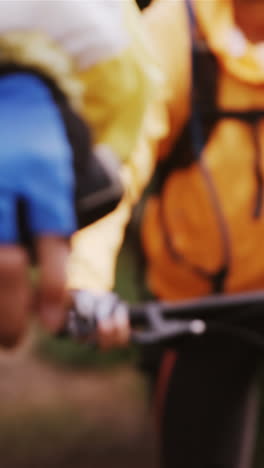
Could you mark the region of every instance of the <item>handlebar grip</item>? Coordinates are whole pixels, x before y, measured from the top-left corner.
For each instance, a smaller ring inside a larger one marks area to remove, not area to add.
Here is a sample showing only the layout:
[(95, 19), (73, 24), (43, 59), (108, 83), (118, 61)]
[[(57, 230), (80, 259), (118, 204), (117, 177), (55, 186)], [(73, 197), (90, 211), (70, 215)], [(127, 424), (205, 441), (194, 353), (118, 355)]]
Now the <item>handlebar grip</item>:
[(78, 314), (74, 308), (71, 308), (68, 315), (67, 320), (64, 326), (56, 335), (56, 337), (61, 338), (71, 338), (79, 340), (84, 340), (82, 339), (88, 340), (92, 338), (95, 333), (97, 325), (96, 322), (96, 318), (94, 315), (90, 315), (88, 319)]
[(82, 290), (72, 290), (72, 304), (69, 310), (68, 316), (64, 327), (57, 336), (64, 337), (68, 336), (77, 339), (89, 341), (92, 339), (95, 334), (97, 327), (97, 323), (102, 323), (109, 318), (110, 319), (115, 315), (116, 319), (118, 319), (118, 314), (123, 313), (129, 316), (129, 309), (127, 304), (119, 299), (117, 295), (113, 293), (107, 293), (103, 295), (98, 295)]

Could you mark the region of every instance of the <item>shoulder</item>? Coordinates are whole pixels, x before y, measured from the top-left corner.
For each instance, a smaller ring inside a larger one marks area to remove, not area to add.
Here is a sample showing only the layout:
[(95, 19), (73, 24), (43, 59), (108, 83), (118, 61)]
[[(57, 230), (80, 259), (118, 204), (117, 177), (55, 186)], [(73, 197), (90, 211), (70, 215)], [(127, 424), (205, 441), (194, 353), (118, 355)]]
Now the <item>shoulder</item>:
[(160, 149), (160, 153), (166, 153), (177, 136), (188, 117), (189, 109), (189, 101), (191, 82), (191, 46), (189, 25), (185, 0), (153, 0), (149, 7), (144, 12), (144, 20), (148, 31), (151, 37), (156, 58), (160, 65), (165, 76), (164, 93), (169, 114), (171, 127), (168, 137)]
[(151, 36), (155, 50), (156, 55), (163, 69), (170, 80), (174, 81), (180, 75), (185, 72), (188, 65), (188, 60), (190, 48), (190, 40), (188, 20), (184, 0), (154, 0), (148, 8), (144, 12), (144, 20), (148, 31)]
[(186, 78), (190, 72), (190, 33), (185, 0), (154, 0), (144, 12), (144, 20), (148, 31), (152, 40), (156, 57), (160, 64), (172, 88), (181, 88), (181, 83), (186, 82)]

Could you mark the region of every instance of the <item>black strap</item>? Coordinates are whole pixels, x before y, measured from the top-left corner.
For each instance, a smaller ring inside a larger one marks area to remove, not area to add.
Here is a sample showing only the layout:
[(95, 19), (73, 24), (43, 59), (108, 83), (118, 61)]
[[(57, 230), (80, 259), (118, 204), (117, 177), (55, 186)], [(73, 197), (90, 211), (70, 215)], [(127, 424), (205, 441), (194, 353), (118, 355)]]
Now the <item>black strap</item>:
[(191, 58), (192, 80), (191, 103), (190, 129), (192, 138), (192, 143), (195, 150), (196, 158), (199, 158), (210, 134), (208, 131), (208, 123), (212, 128), (219, 119), (237, 119), (253, 125), (264, 117), (264, 109), (256, 109), (241, 111), (232, 109), (224, 110), (220, 109), (217, 104), (218, 65), (216, 57), (210, 50), (204, 39), (201, 37), (199, 27), (193, 7), (192, 0), (186, 0), (186, 5), (189, 19), (191, 43)]
[(204, 147), (205, 137), (204, 139), (201, 116), (199, 109), (197, 105), (196, 84), (196, 76), (198, 72), (199, 66), (198, 60), (199, 58), (197, 53), (195, 36), (195, 32), (197, 29), (196, 19), (194, 13), (191, 3), (191, 0), (186, 0), (186, 4), (187, 8), (189, 21), (190, 25), (191, 41), (191, 71), (192, 77), (191, 84), (192, 82), (191, 91), (191, 108), (190, 129), (193, 148), (194, 148), (195, 157), (197, 160), (200, 156)]
[(186, 4), (190, 28), (191, 46), (191, 75), (192, 79), (191, 94), (191, 105), (190, 132), (195, 159), (199, 159), (205, 146), (218, 115), (216, 102), (217, 88), (218, 65), (215, 57), (209, 49), (205, 41), (200, 34), (199, 28), (194, 11), (191, 0), (186, 0)]
[[(191, 42), (191, 66), (192, 82), (190, 98), (191, 102), (191, 109), (190, 118), (184, 130), (180, 139), (176, 144), (174, 150), (164, 163), (158, 167), (158, 175), (161, 182), (159, 189), (160, 190), (170, 171), (179, 167), (186, 167), (192, 163), (200, 159), (205, 146), (220, 114), (216, 104), (218, 68), (217, 60), (199, 33), (199, 29), (192, 6), (191, 0), (186, 0), (187, 11), (189, 19)], [(212, 292), (217, 293), (223, 292), (224, 284), (229, 268), (230, 254), (229, 238), (226, 225), (214, 186), (209, 176), (208, 172), (201, 162), (201, 169), (204, 176), (206, 186), (211, 195), (212, 202), (223, 241), (223, 265), (214, 273), (210, 273), (201, 267), (190, 262), (175, 249), (171, 242), (170, 236), (167, 230), (166, 222), (164, 218), (163, 208), (161, 205), (160, 217), (163, 228), (164, 239), (168, 249), (173, 258), (178, 262), (184, 263), (189, 269), (212, 283)], [(183, 165), (179, 166), (179, 161)]]
[(212, 132), (216, 122), (221, 116), (216, 102), (218, 79), (218, 66), (217, 59), (208, 47), (206, 42), (203, 38), (200, 33), (191, 2), (186, 0), (187, 11), (189, 19), (189, 28), (191, 39), (191, 74), (190, 117), (183, 130), (182, 133), (173, 146), (167, 157), (160, 162), (154, 177), (155, 181), (153, 185), (156, 193), (160, 192), (167, 177), (173, 170), (185, 168), (191, 165), (194, 161), (198, 160)]

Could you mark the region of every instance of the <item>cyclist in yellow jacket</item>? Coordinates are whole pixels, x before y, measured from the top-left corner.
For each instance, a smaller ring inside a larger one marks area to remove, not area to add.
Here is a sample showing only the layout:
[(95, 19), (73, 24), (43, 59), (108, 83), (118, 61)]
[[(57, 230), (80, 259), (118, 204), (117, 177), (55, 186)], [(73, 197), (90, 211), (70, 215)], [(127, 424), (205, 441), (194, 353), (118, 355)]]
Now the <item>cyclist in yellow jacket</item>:
[[(44, 324), (51, 330), (59, 329), (64, 319), (65, 285), (65, 263), (68, 253), (68, 237), (78, 226), (85, 227), (85, 218), (78, 224), (74, 207), (74, 194), (85, 200), (77, 205), (86, 206), (86, 197), (96, 176), (86, 179), (87, 165), (94, 157), (87, 153), (95, 153), (97, 162), (103, 159), (119, 161), (120, 165), (128, 159), (136, 141), (146, 107), (152, 94), (153, 85), (158, 75), (149, 51), (148, 41), (143, 32), (140, 17), (133, 2), (110, 2), (103, 0), (99, 3), (85, 1), (40, 2), (23, 0), (10, 2), (2, 1), (0, 7), (0, 100), (1, 118), (0, 235), (0, 343), (12, 344), (18, 340), (28, 322), (28, 312), (31, 293), (26, 273), (29, 262), (26, 252), (19, 244), (21, 234), (16, 211), (22, 207), (24, 223), (35, 244), (35, 252), (40, 271), (37, 307)], [(78, 283), (74, 260), (69, 275), (69, 284)], [(86, 135), (85, 128), (89, 129), (91, 135)]]
[[(161, 193), (154, 194), (147, 205), (143, 222), (143, 242), (148, 261), (147, 279), (150, 289), (161, 298), (174, 299), (207, 294), (213, 291), (213, 279), (223, 273), (223, 289), (227, 292), (255, 289), (263, 284), (263, 266), (260, 256), (256, 254), (263, 232), (264, 224), (261, 215), (261, 203), (262, 161), (261, 156), (262, 140), (263, 76), (262, 16), (257, 14), (262, 9), (258, 2), (223, 2), (215, 0), (209, 3), (193, 1), (201, 33), (201, 48), (204, 44), (216, 59), (217, 71), (214, 66), (203, 72), (204, 87), (213, 80), (212, 72), (217, 74), (217, 108), (209, 109), (214, 120), (214, 128), (206, 141), (202, 159), (179, 170), (171, 170)], [(156, 0), (144, 12), (145, 25), (152, 36), (153, 49), (167, 79), (161, 100), (155, 102), (146, 120), (146, 125), (130, 163), (134, 173), (134, 200), (138, 199), (146, 182), (150, 180), (156, 165), (168, 159), (173, 166), (182, 165), (183, 151), (176, 153), (173, 161), (167, 156), (175, 150), (175, 146), (187, 124), (191, 109), (190, 95), (192, 87), (190, 26), (186, 11), (185, 1), (167, 1)], [(112, 268), (102, 268), (102, 285), (111, 286)], [(213, 206), (215, 194), (211, 195), (204, 171), (204, 165), (208, 170), (212, 187), (217, 196), (218, 210)], [(87, 262), (87, 275), (83, 277), (84, 286), (89, 284), (89, 262)], [(181, 46), (170, 48), (169, 41), (174, 39)], [(94, 232), (100, 237), (100, 226), (94, 226)], [(243, 33), (243, 29), (252, 31), (249, 38)], [(217, 219), (219, 209), (222, 213), (222, 220)], [(155, 139), (155, 124), (158, 131)], [(112, 219), (119, 217), (113, 213)], [(197, 213), (203, 213), (202, 219)], [(242, 268), (247, 263), (248, 269)], [(106, 220), (99, 223), (103, 226)]]
[[(211, 294), (252, 290), (264, 287), (263, 237), (264, 233), (263, 209), (264, 165), (264, 2), (237, 0), (189, 0), (154, 0), (144, 14), (145, 25), (152, 38), (153, 50), (167, 80), (146, 119), (137, 148), (127, 166), (127, 172), (134, 190), (129, 204), (127, 200), (112, 214), (87, 231), (76, 236), (75, 265), (77, 274), (72, 276), (89, 289), (94, 272), (97, 288), (112, 287), (114, 267), (109, 252), (116, 253), (123, 233), (123, 222), (156, 168), (152, 193), (147, 201), (142, 222), (142, 240), (147, 262), (146, 278), (149, 289), (159, 299), (174, 300)], [(216, 336), (195, 343), (181, 352), (177, 358), (174, 351), (161, 356), (157, 391), (162, 440), (162, 461), (165, 468), (249, 467), (252, 454), (252, 433), (254, 428), (255, 389), (253, 383), (255, 372), (255, 357), (253, 351), (246, 349), (241, 352), (231, 338), (224, 341)], [(109, 249), (102, 248), (102, 256), (93, 261), (93, 255), (89, 248), (88, 239)], [(86, 268), (78, 270), (78, 258), (82, 255)], [(103, 241), (105, 229), (110, 233), (107, 245)], [(245, 434), (245, 419), (248, 423)]]

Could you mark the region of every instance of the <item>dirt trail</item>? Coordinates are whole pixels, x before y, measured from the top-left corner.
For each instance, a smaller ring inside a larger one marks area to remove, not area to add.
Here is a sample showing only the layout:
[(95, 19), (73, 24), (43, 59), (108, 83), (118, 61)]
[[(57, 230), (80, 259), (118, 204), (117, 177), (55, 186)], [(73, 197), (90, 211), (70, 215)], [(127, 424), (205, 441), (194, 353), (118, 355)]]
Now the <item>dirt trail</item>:
[(144, 381), (136, 371), (128, 366), (109, 372), (83, 371), (67, 371), (40, 362), (25, 350), (12, 357), (0, 355), (0, 448), (1, 468), (43, 468), (47, 466), (57, 468), (154, 468), (156, 455), (150, 414), (145, 395)]

